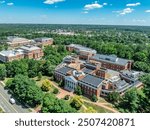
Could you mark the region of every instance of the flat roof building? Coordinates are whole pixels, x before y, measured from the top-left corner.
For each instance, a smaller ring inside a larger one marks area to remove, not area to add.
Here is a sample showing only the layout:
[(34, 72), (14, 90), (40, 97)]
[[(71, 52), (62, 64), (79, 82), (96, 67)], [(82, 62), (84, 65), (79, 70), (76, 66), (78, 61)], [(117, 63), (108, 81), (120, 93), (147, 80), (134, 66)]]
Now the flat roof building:
[(0, 61), (5, 62), (9, 62), (15, 60), (17, 60), (25, 58), (33, 59), (37, 59), (41, 58), (44, 54), (41, 48), (35, 46), (27, 45), (25, 46), (23, 46), (18, 49), (13, 50), (1, 51), (0, 54)]
[(133, 61), (117, 57), (116, 55), (107, 55), (97, 54), (95, 55), (91, 57), (90, 56), (90, 61), (93, 62), (100, 62), (102, 65), (102, 67), (109, 69), (121, 71), (119, 70), (131, 70), (131, 66)]
[(39, 47), (43, 46), (52, 45), (54, 40), (52, 39), (54, 38), (41, 37), (42, 38), (38, 38), (34, 39), (36, 45), (41, 46)]
[(13, 36), (9, 36), (8, 38), (7, 36), (7, 44), (11, 47), (17, 47), (29, 44), (31, 44), (31, 40), (25, 38)]

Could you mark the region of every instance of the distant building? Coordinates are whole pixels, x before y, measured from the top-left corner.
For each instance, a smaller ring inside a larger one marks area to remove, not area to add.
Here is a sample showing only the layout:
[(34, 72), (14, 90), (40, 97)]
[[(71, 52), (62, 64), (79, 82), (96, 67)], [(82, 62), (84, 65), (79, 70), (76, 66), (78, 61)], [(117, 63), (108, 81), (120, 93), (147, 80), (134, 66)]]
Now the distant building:
[(107, 55), (97, 54), (96, 50), (79, 45), (75, 44), (71, 44), (67, 46), (66, 45), (67, 50), (73, 52), (71, 51), (75, 51), (78, 54), (79, 58), (79, 59), (83, 60), (88, 61), (95, 64), (101, 64), (101, 67), (108, 69), (119, 71), (124, 70), (131, 70), (131, 68), (133, 61), (117, 57), (116, 55)]
[(16, 50), (1, 51), (0, 54), (0, 61), (3, 62), (9, 62), (15, 60), (23, 59), (24, 58), (24, 54), (23, 50), (18, 49)]
[(75, 44), (71, 44), (66, 47), (68, 51), (74, 51), (78, 53), (80, 59), (84, 59), (85, 60), (89, 59), (89, 58), (97, 53), (96, 50), (94, 50), (90, 48), (85, 47), (80, 45)]
[(29, 45), (25, 45), (27, 46), (23, 46), (19, 48), (21, 49), (25, 52), (24, 53), (25, 58), (32, 59), (41, 59), (39, 58), (43, 57), (44, 53), (43, 53), (42, 49), (36, 46)]
[(107, 55), (97, 54), (91, 57), (90, 58), (90, 62), (91, 62), (95, 63), (100, 62), (102, 66), (103, 67), (107, 69), (118, 70), (116, 71), (125, 70), (131, 70), (131, 68), (133, 61), (125, 59), (119, 58), (115, 55)]
[(42, 38), (38, 38), (34, 39), (34, 40), (36, 44), (36, 45), (41, 46), (46, 46), (54, 44), (53, 43), (53, 38), (49, 38), (43, 37)]
[(25, 58), (34, 59), (39, 59), (44, 55), (42, 49), (38, 47), (29, 45), (25, 45), (27, 46), (23, 46), (18, 49), (5, 51), (1, 51), (0, 54), (0, 61), (5, 62), (10, 62), (14, 60), (17, 60)]
[(7, 38), (7, 44), (11, 47), (17, 47), (25, 45), (31, 44), (32, 41), (25, 38), (18, 37), (14, 36), (10, 36), (8, 37)]

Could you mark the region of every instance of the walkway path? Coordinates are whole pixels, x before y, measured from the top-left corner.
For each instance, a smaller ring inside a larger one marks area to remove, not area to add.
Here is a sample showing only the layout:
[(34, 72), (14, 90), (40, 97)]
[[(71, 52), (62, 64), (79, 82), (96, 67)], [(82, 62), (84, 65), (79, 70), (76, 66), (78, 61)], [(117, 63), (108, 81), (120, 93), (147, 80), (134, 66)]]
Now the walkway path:
[(97, 102), (93, 102), (85, 100), (82, 101), (93, 104), (99, 106), (108, 110), (114, 113), (119, 113), (119, 111), (118, 111), (113, 108), (106, 106), (106, 102), (104, 106), (104, 103)]
[[(58, 93), (57, 98), (61, 99), (65, 97), (66, 95), (70, 95), (72, 97), (76, 95), (71, 92), (67, 92), (69, 91), (63, 89), (59, 87), (58, 86), (57, 84), (51, 81), (50, 81), (53, 86), (56, 87), (59, 91), (59, 95)], [(94, 102), (83, 99), (84, 102), (90, 103), (101, 107), (110, 111), (114, 113), (118, 113), (120, 112), (115, 109), (105, 105), (109, 105), (109, 103), (106, 103)]]

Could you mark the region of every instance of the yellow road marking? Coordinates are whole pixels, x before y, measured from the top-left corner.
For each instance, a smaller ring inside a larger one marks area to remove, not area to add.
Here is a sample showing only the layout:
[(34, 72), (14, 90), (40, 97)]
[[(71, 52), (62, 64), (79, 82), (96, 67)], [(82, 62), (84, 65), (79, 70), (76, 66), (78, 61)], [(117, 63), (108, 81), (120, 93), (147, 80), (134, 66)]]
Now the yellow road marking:
[(1, 93), (0, 94), (2, 97), (6, 102), (14, 111), (18, 113), (18, 111), (11, 105), (9, 103)]

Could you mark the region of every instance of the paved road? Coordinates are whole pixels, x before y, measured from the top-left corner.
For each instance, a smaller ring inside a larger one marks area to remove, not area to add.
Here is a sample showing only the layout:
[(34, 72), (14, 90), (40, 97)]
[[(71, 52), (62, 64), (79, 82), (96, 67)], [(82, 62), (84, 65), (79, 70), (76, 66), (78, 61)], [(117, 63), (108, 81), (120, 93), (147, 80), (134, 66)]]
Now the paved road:
[(4, 89), (5, 88), (0, 85), (0, 106), (4, 109), (6, 113), (29, 113), (30, 112), (29, 109), (21, 105), (20, 103), (16, 102), (16, 104), (12, 105), (9, 101), (9, 100), (11, 96), (12, 95), (8, 94), (8, 91)]

